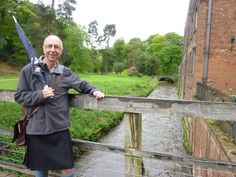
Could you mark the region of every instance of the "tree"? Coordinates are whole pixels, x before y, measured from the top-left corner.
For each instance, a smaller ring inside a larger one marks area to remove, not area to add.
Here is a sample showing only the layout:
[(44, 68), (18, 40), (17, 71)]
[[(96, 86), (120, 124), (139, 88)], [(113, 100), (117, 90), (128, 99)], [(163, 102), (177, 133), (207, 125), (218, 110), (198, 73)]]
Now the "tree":
[(160, 66), (160, 62), (158, 58), (154, 56), (152, 56), (146, 53), (144, 53), (139, 56), (138, 57), (136, 61), (136, 65), (138, 72), (143, 74), (151, 76), (156, 75), (158, 74), (158, 70)]
[(73, 11), (75, 11), (76, 10), (74, 6), (76, 4), (76, 0), (65, 0), (60, 4), (58, 5), (58, 9), (56, 11), (57, 17), (62, 18), (63, 18), (65, 22), (69, 22), (69, 24), (72, 20), (73, 21), (72, 15)]
[(173, 76), (177, 74), (178, 72), (178, 67), (182, 59), (183, 41), (183, 37), (175, 33), (167, 33), (167, 34), (163, 36), (156, 34), (158, 35), (153, 35), (148, 38), (149, 39), (145, 41), (146, 50), (149, 54), (158, 58), (159, 64), (160, 66), (158, 70), (158, 73), (162, 75), (168, 75)]
[(146, 49), (149, 54), (156, 56), (158, 56), (158, 54), (161, 50), (163, 47), (167, 45), (167, 39), (165, 37), (158, 34), (157, 35), (153, 35), (149, 37), (147, 41), (145, 42), (146, 44)]
[(115, 61), (118, 62), (122, 62), (120, 63), (124, 62), (127, 57), (126, 53), (126, 49), (127, 45), (125, 43), (124, 39), (117, 39), (114, 43), (112, 49), (113, 53), (115, 56)]
[(57, 22), (55, 18), (55, 14), (49, 6), (45, 6), (44, 4), (34, 4), (34, 10), (35, 16), (32, 16), (23, 24), (22, 25), (24, 28), (28, 33), (27, 35), (31, 41), (34, 46), (36, 53), (41, 54), (42, 52), (42, 43), (45, 37), (46, 36), (53, 33), (56, 34), (58, 34)]
[(127, 56), (126, 67), (128, 68), (132, 66), (136, 66), (136, 61), (139, 55), (140, 57), (141, 53), (142, 55), (144, 51), (144, 46), (142, 41), (140, 41), (142, 40), (138, 38), (134, 38), (132, 39), (131, 39), (127, 45)]
[(74, 24), (75, 25), (70, 25), (66, 30), (67, 36), (65, 40), (64, 41), (64, 47), (67, 52), (68, 56), (71, 61), (71, 65), (70, 66), (74, 71), (78, 72), (78, 71), (82, 72), (87, 71), (93, 71), (94, 67), (94, 65), (93, 60), (91, 56), (91, 51), (85, 46), (90, 45), (85, 41), (88, 41), (88, 37), (85, 31), (84, 31)]
[(161, 64), (160, 70), (160, 74), (165, 75), (174, 76), (178, 74), (178, 66), (180, 65), (182, 58), (182, 48), (178, 46), (174, 45), (169, 45), (165, 47), (160, 51), (159, 56)]
[(101, 69), (101, 72), (106, 73), (111, 72), (113, 69), (114, 60), (114, 56), (111, 49), (107, 48), (108, 49), (103, 49), (99, 50), (102, 55), (102, 63), (100, 71)]
[(104, 38), (105, 42), (106, 40), (107, 48), (109, 48), (109, 46), (110, 38), (115, 36), (116, 32), (115, 25), (113, 24), (109, 24), (111, 25), (106, 25), (104, 29), (104, 36), (103, 34)]
[(181, 36), (173, 32), (171, 32), (164, 35), (165, 39), (166, 38), (168, 45), (175, 45), (181, 47), (183, 47), (183, 36)]
[[(0, 2), (0, 53), (0, 60), (5, 61), (11, 64), (12, 65), (20, 67), (28, 62), (24, 49), (18, 37), (12, 16), (14, 15), (17, 19), (19, 23), (24, 25), (21, 25), (24, 30), (25, 28), (24, 23), (20, 23), (26, 21), (32, 16), (35, 16), (34, 9), (33, 5), (29, 2), (27, 1), (13, 0), (9, 1), (7, 0), (3, 0), (1, 1)], [(28, 32), (26, 29), (25, 31), (26, 35)]]
[(104, 27), (103, 32), (104, 34), (101, 36), (99, 36), (97, 41), (100, 43), (105, 42), (106, 44), (106, 48), (110, 48), (109, 47), (110, 38), (115, 36), (116, 32), (115, 25), (113, 24), (108, 24)]
[(97, 42), (98, 38), (98, 23), (95, 19), (95, 21), (92, 21), (89, 25), (88, 31), (88, 35), (90, 36), (92, 43), (92, 47), (95, 48), (97, 48), (95, 47), (99, 44), (97, 44), (98, 40)]

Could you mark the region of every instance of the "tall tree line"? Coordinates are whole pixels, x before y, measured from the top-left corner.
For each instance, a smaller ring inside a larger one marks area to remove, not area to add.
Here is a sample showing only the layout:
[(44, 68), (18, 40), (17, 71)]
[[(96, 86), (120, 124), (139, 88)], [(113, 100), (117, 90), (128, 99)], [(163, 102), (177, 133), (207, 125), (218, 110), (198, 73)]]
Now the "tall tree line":
[(24, 49), (18, 37), (12, 17), (14, 15), (17, 19), (26, 34), (32, 43), (38, 55), (42, 54), (42, 44), (44, 37), (50, 34), (55, 34), (61, 37), (64, 43), (64, 51), (60, 61), (63, 64), (70, 67), (77, 72), (104, 72), (102, 73), (113, 72), (120, 73), (126, 71), (130, 68), (135, 68), (133, 74), (156, 75), (177, 75), (178, 71), (178, 66), (182, 59), (183, 41), (183, 37), (175, 33), (168, 33), (164, 35), (155, 34), (143, 41), (138, 38), (133, 38), (127, 44), (122, 38), (116, 40), (112, 46), (110, 46), (110, 39), (116, 35), (116, 26), (113, 24), (107, 24), (103, 29), (103, 34), (98, 33), (99, 25), (97, 21), (93, 21), (85, 28), (78, 25), (73, 21), (72, 14), (75, 9), (76, 0), (63, 0), (56, 8), (53, 0), (50, 6), (43, 4), (41, 0), (36, 5), (26, 0), (0, 0), (0, 61), (9, 63), (11, 65), (21, 67), (28, 62)]

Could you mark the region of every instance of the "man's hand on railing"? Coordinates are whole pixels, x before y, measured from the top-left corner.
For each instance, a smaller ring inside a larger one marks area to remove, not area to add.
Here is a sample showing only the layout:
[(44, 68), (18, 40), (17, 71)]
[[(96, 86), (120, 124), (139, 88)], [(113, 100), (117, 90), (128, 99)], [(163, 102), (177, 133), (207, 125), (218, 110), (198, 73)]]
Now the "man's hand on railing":
[(103, 98), (104, 98), (104, 93), (103, 93), (99, 91), (94, 91), (93, 93), (93, 97), (94, 95), (96, 99), (99, 100)]

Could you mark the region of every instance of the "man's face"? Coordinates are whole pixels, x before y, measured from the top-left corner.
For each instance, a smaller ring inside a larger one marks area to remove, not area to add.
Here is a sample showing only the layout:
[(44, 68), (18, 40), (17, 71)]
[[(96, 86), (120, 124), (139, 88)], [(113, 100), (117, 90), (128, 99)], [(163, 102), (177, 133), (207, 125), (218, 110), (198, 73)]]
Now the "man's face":
[(43, 49), (45, 57), (45, 59), (49, 62), (57, 62), (57, 61), (61, 55), (63, 50), (63, 48), (61, 40), (56, 36), (50, 36), (46, 38), (44, 42)]

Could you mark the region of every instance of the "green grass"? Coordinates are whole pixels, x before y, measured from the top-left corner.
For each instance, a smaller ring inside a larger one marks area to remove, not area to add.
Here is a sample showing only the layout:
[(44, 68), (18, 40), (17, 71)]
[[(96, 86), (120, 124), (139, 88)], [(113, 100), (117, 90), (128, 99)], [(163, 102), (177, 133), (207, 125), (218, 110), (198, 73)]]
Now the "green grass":
[(98, 111), (81, 109), (73, 108), (70, 109), (71, 121), (71, 126), (70, 128), (71, 134), (73, 138), (87, 140), (92, 141), (96, 141), (109, 131), (120, 122), (122, 118), (122, 114), (118, 112)]
[(15, 146), (12, 142), (12, 139), (10, 137), (6, 136), (0, 135), (0, 141), (5, 143), (1, 145), (3, 149), (7, 151), (7, 156), (2, 154), (1, 153), (0, 160), (2, 161), (6, 161), (14, 163), (21, 164), (22, 158), (23, 160), (25, 148), (23, 147), (20, 148)]
[[(141, 77), (133, 76), (129, 76), (121, 74), (107, 74), (103, 75), (99, 74), (79, 74), (80, 78), (89, 82), (94, 85), (102, 91), (107, 95), (116, 95), (118, 96), (131, 94), (135, 94), (143, 96), (147, 96), (153, 89), (157, 84), (157, 80), (151, 77), (145, 76)], [(0, 76), (0, 89), (6, 89), (15, 90), (17, 86), (18, 78), (18, 76)], [(76, 91), (70, 90), (70, 93), (76, 93)]]
[(189, 137), (189, 132), (188, 134), (189, 130), (189, 127), (188, 118), (183, 117), (181, 120), (183, 129), (184, 130), (183, 135), (184, 142), (183, 143), (184, 149), (186, 153), (190, 155), (192, 154), (190, 145), (189, 142), (190, 144)]
[(133, 76), (129, 76), (121, 74), (109, 74), (105, 75), (89, 74), (79, 74), (80, 78), (89, 82), (96, 86), (107, 95), (120, 95), (137, 94), (143, 96), (147, 96), (150, 92), (157, 84), (157, 80), (151, 77), (145, 76), (141, 77)]
[(20, 119), (23, 111), (22, 107), (18, 104), (17, 103), (5, 102), (0, 102), (0, 107), (1, 111), (0, 118), (0, 124), (1, 128), (3, 128), (8, 129), (13, 131), (13, 126), (16, 121)]
[(0, 89), (3, 89), (16, 90), (18, 80), (18, 76), (0, 76)]

